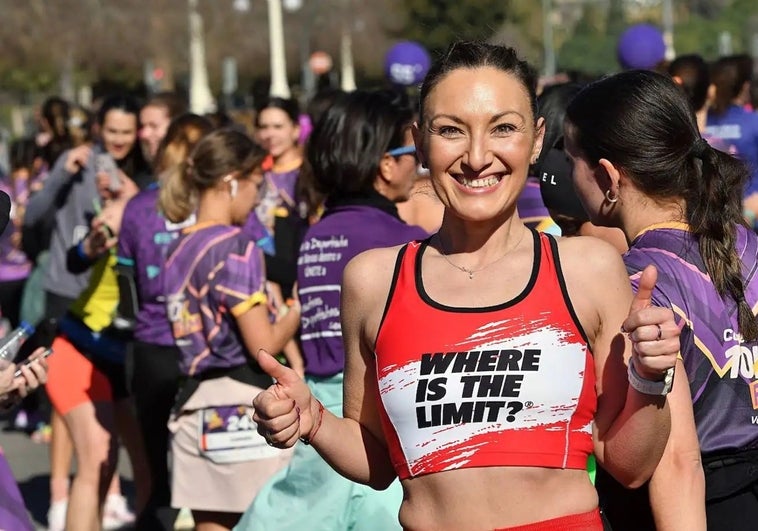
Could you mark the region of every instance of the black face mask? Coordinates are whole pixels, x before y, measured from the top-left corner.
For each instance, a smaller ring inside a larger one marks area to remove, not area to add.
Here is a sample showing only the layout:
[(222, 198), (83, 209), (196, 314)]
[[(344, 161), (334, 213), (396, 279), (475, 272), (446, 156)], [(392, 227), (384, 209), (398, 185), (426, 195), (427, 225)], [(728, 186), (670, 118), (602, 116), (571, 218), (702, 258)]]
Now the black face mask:
[(0, 191), (0, 235), (4, 232), (9, 222), (10, 217), (11, 203), (10, 197), (4, 192)]
[(535, 175), (539, 179), (540, 189), (545, 206), (553, 212), (580, 220), (588, 221), (588, 217), (574, 189), (572, 179), (573, 166), (570, 160), (564, 152), (562, 146), (551, 148), (540, 164), (535, 167)]

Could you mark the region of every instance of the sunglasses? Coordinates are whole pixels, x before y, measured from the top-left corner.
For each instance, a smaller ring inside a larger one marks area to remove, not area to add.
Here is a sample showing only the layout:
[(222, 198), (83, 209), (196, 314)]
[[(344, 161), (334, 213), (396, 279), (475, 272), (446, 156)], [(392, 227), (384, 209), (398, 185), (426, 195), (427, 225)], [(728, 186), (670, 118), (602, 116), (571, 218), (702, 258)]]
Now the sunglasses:
[(392, 149), (387, 151), (387, 154), (393, 157), (397, 157), (408, 154), (414, 154), (415, 156), (416, 150), (415, 144), (410, 146), (404, 146)]

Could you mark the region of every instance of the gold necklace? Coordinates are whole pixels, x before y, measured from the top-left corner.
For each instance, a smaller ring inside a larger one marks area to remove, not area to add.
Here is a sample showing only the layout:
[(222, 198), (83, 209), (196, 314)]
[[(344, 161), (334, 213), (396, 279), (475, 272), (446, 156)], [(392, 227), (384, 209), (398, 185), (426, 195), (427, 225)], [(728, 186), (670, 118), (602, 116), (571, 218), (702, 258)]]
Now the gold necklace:
[(527, 231), (525, 229), (515, 246), (507, 250), (502, 256), (478, 269), (470, 269), (466, 267), (457, 265), (450, 260), (449, 257), (439, 233), (436, 234), (440, 247), (440, 254), (449, 265), (467, 274), (472, 281), (475, 273), (478, 273), (486, 269), (505, 258), (507, 255), (518, 247), (523, 239), (524, 235)]

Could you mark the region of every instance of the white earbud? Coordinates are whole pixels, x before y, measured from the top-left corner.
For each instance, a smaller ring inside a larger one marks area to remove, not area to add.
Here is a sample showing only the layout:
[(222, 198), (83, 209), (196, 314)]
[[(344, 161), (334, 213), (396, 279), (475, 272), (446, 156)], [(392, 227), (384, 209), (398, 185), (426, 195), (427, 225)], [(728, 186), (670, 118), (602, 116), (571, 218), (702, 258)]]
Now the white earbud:
[(230, 194), (232, 198), (235, 198), (237, 194), (238, 190), (238, 182), (235, 178), (230, 181)]

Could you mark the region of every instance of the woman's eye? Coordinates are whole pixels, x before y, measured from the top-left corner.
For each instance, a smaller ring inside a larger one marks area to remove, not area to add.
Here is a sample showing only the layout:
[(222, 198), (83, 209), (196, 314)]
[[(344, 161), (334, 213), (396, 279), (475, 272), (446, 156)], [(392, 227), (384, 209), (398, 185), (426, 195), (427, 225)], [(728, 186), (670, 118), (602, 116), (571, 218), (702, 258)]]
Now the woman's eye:
[(438, 133), (442, 136), (448, 136), (446, 137), (454, 136), (462, 132), (461, 131), (461, 130), (453, 126), (440, 126), (438, 129)]
[(516, 127), (512, 124), (499, 124), (493, 129), (493, 133), (498, 134), (507, 134), (511, 133), (516, 130)]

